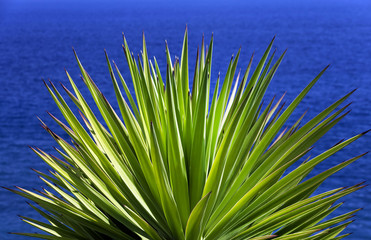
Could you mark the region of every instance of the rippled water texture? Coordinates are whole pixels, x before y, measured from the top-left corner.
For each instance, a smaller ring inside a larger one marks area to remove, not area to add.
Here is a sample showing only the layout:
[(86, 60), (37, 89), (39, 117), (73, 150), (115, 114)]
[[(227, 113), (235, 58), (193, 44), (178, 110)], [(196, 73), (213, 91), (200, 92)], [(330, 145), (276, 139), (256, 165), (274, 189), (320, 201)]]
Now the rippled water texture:
[[(229, 4), (209, 2), (177, 5), (169, 1), (158, 4), (140, 1), (139, 6), (132, 3), (101, 3), (77, 4), (70, 1), (18, 1), (2, 0), (0, 6), (0, 185), (10, 187), (17, 185), (30, 189), (44, 186), (30, 168), (47, 170), (46, 164), (28, 149), (27, 145), (33, 145), (52, 152), (53, 140), (39, 125), (36, 115), (41, 117), (54, 130), (63, 133), (46, 114), (46, 110), (60, 116), (57, 109), (42, 83), (41, 78), (68, 84), (64, 71), (65, 66), (77, 82), (80, 75), (70, 46), (76, 49), (83, 64), (107, 97), (116, 106), (113, 90), (105, 62), (104, 47), (117, 63), (129, 81), (128, 70), (121, 47), (122, 41), (121, 32), (125, 33), (132, 51), (136, 54), (140, 51), (142, 30), (145, 32), (150, 56), (156, 56), (163, 71), (166, 67), (165, 62), (164, 39), (168, 41), (171, 54), (179, 56), (185, 24), (189, 27), (190, 63), (194, 62), (197, 45), (201, 42), (202, 32), (208, 42), (213, 31), (215, 38), (212, 79), (215, 84), (218, 71), (224, 76), (230, 56), (242, 46), (239, 67), (245, 68), (252, 53), (259, 58), (273, 36), (277, 36), (274, 46), (280, 54), (288, 47), (288, 52), (268, 90), (267, 98), (287, 92), (287, 99), (291, 100), (327, 63), (332, 65), (295, 112), (296, 118), (308, 109), (306, 121), (341, 96), (354, 89), (359, 88), (349, 101), (353, 101), (352, 112), (316, 145), (312, 153), (316, 155), (342, 138), (350, 137), (371, 127), (371, 4), (364, 0), (346, 1), (307, 1), (299, 5), (285, 1), (281, 3), (265, 1), (255, 4), (242, 1), (233, 1)], [(38, 217), (22, 198), (0, 189), (0, 239), (24, 239), (6, 232), (35, 232), (36, 230), (18, 219), (17, 214)], [(354, 233), (348, 239), (371, 239), (371, 186), (346, 198), (346, 202), (338, 213), (361, 207), (365, 208), (356, 217), (357, 221), (350, 225), (347, 231)], [(363, 180), (370, 180), (370, 166), (371, 156), (366, 156), (329, 179), (323, 185), (320, 190), (355, 184)], [(348, 158), (369, 150), (371, 139), (369, 134), (316, 168), (318, 172)]]

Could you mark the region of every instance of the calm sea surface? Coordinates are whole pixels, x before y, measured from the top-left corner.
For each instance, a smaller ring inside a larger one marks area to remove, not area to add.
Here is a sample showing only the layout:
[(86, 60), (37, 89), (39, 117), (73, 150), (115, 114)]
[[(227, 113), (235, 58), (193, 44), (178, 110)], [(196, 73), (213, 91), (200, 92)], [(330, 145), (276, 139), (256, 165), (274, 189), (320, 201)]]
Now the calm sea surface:
[[(316, 144), (312, 154), (318, 154), (338, 141), (371, 128), (371, 1), (307, 1), (301, 4), (294, 4), (286, 1), (281, 3), (265, 1), (258, 4), (233, 1), (229, 4), (209, 2), (177, 5), (170, 1), (157, 4), (141, 1), (138, 6), (132, 3), (101, 3), (77, 4), (70, 1), (4, 1), (0, 2), (0, 185), (8, 187), (19, 186), (29, 189), (40, 188), (43, 184), (30, 168), (46, 171), (47, 165), (28, 149), (27, 145), (37, 146), (47, 151), (53, 152), (52, 148), (55, 144), (49, 135), (40, 127), (36, 116), (40, 117), (53, 129), (62, 135), (62, 132), (47, 115), (45, 111), (61, 116), (44, 87), (41, 79), (50, 79), (56, 83), (68, 84), (63, 68), (67, 68), (76, 81), (79, 77), (78, 67), (75, 62), (71, 47), (76, 49), (83, 64), (107, 97), (116, 106), (113, 90), (105, 62), (103, 48), (107, 50), (111, 58), (116, 61), (127, 79), (130, 80), (121, 45), (122, 41), (121, 31), (125, 33), (132, 51), (136, 54), (140, 52), (142, 31), (145, 32), (150, 56), (156, 56), (161, 68), (165, 69), (165, 39), (168, 43), (173, 56), (179, 56), (185, 25), (189, 27), (190, 63), (194, 62), (196, 50), (203, 33), (208, 42), (213, 31), (215, 39), (212, 78), (214, 84), (218, 71), (223, 77), (230, 57), (242, 46), (239, 68), (245, 68), (252, 53), (259, 58), (272, 37), (276, 35), (274, 46), (280, 54), (288, 47), (288, 52), (268, 90), (267, 98), (287, 92), (287, 100), (292, 100), (310, 80), (328, 64), (332, 65), (295, 112), (295, 118), (307, 110), (306, 121), (338, 98), (355, 88), (359, 88), (349, 101), (353, 101), (351, 113)], [(0, 189), (0, 239), (24, 239), (6, 232), (36, 232), (34, 228), (19, 220), (18, 214), (38, 218), (37, 214), (18, 196)], [(344, 198), (346, 202), (337, 213), (342, 213), (360, 207), (365, 209), (358, 213), (355, 221), (346, 231), (354, 233), (348, 239), (371, 239), (371, 186)], [(371, 155), (366, 156), (329, 179), (321, 186), (321, 191), (371, 180)], [(316, 168), (316, 172), (371, 149), (371, 138), (369, 134)]]

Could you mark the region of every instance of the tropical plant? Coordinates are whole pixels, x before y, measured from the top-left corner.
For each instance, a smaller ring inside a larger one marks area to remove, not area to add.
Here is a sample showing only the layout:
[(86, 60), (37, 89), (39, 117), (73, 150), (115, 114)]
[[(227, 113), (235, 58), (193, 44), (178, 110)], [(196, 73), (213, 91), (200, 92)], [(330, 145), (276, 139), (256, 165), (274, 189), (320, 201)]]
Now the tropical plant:
[(275, 52), (269, 56), (273, 41), (269, 45), (250, 78), (251, 59), (244, 74), (235, 76), (240, 50), (230, 62), (223, 83), (217, 78), (214, 93), (210, 94), (210, 76), (213, 46), (213, 37), (205, 51), (204, 39), (197, 55), (193, 78), (192, 92), (189, 90), (188, 37), (186, 29), (180, 60), (173, 61), (166, 45), (167, 65), (166, 75), (161, 75), (156, 59), (149, 61), (144, 35), (141, 56), (137, 61), (131, 53), (124, 36), (123, 48), (130, 71), (135, 93), (134, 97), (115, 63), (111, 63), (106, 53), (107, 63), (121, 115), (117, 114), (83, 67), (75, 53), (82, 77), (104, 120), (100, 122), (67, 72), (74, 93), (62, 86), (79, 110), (81, 120), (75, 115), (53, 83), (44, 83), (68, 124), (49, 114), (73, 140), (71, 145), (42, 123), (43, 128), (48, 131), (59, 145), (60, 159), (37, 148), (31, 149), (54, 170), (47, 174), (35, 170), (48, 187), (42, 191), (30, 191), (22, 188), (8, 189), (38, 204), (30, 204), (48, 223), (22, 216), (22, 220), (42, 230), (48, 234), (28, 233), (16, 233), (28, 236), (49, 239), (185, 239), (189, 240), (244, 239), (340, 239), (348, 235), (341, 233), (351, 221), (348, 221), (358, 209), (335, 217), (328, 216), (343, 204), (336, 200), (363, 187), (362, 183), (349, 187), (339, 188), (318, 194), (313, 193), (328, 177), (358, 159), (365, 154), (354, 157), (316, 175), (307, 176), (321, 162), (361, 137), (363, 133), (338, 143), (326, 151), (312, 158), (308, 156), (312, 146), (317, 141), (346, 115), (347, 106), (340, 107), (353, 92), (348, 93), (306, 123), (301, 124), (304, 114), (291, 126), (287, 126), (287, 120), (304, 97), (324, 72), (327, 67), (285, 108), (281, 97), (266, 104), (262, 103), (267, 88), (283, 58), (285, 52), (273, 63)]

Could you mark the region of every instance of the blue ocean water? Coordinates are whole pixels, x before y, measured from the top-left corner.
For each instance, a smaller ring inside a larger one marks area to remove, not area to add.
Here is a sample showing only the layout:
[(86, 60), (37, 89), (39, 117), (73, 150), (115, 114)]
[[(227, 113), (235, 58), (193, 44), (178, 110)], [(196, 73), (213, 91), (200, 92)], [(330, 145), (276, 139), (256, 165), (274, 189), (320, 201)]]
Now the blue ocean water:
[[(304, 120), (308, 120), (338, 98), (353, 89), (359, 88), (350, 98), (352, 112), (326, 135), (315, 147), (312, 154), (318, 154), (338, 141), (371, 128), (371, 2), (362, 0), (344, 1), (287, 1), (231, 1), (227, 3), (211, 1), (203, 2), (175, 3), (171, 1), (105, 2), (80, 2), (51, 0), (26, 1), (2, 0), (0, 6), (0, 185), (8, 187), (19, 186), (29, 189), (40, 188), (43, 184), (30, 168), (46, 171), (48, 167), (26, 145), (37, 146), (52, 153), (53, 139), (40, 127), (36, 116), (40, 117), (53, 129), (63, 134), (44, 111), (49, 111), (59, 117), (58, 111), (41, 80), (50, 78), (55, 83), (61, 82), (68, 85), (64, 71), (65, 67), (77, 82), (79, 77), (78, 67), (75, 62), (71, 47), (76, 49), (85, 67), (107, 97), (115, 105), (112, 86), (105, 62), (104, 48), (120, 67), (126, 78), (130, 80), (121, 45), (122, 41), (121, 31), (125, 33), (132, 51), (136, 54), (140, 51), (142, 34), (144, 30), (150, 56), (156, 56), (162, 69), (166, 69), (164, 40), (167, 40), (172, 56), (180, 55), (185, 24), (189, 29), (190, 66), (192, 64), (203, 32), (207, 42), (213, 31), (215, 39), (212, 78), (215, 83), (218, 72), (224, 75), (231, 55), (242, 47), (239, 68), (245, 68), (253, 51), (259, 59), (272, 37), (276, 35), (274, 46), (280, 54), (288, 47), (288, 52), (268, 90), (267, 99), (287, 91), (286, 100), (292, 100), (310, 80), (314, 78), (327, 64), (331, 66), (296, 111), (293, 117), (298, 117), (307, 109), (308, 113)], [(34, 228), (19, 220), (18, 214), (37, 218), (37, 214), (25, 202), (22, 198), (4, 190), (0, 190), (0, 239), (25, 239), (18, 236), (10, 235), (6, 232), (36, 232)], [(347, 239), (371, 239), (371, 188), (367, 187), (347, 197), (345, 203), (338, 213), (342, 213), (360, 207), (365, 208), (357, 214), (356, 220), (346, 231), (354, 233)], [(365, 180), (371, 180), (371, 156), (366, 156), (324, 182), (320, 190), (324, 191), (333, 188), (352, 185)], [(316, 168), (317, 173), (348, 158), (370, 150), (371, 136), (367, 135)]]

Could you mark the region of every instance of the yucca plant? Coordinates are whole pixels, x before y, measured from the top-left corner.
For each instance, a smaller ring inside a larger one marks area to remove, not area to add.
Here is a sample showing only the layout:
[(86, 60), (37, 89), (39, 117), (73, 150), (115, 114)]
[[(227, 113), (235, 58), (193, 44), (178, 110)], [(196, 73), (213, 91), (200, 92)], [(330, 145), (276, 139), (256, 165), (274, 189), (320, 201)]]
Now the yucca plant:
[(22, 216), (22, 220), (42, 230), (48, 234), (16, 233), (46, 239), (173, 239), (186, 240), (293, 239), (341, 239), (349, 234), (341, 233), (351, 221), (349, 220), (357, 210), (338, 216), (328, 216), (343, 204), (337, 200), (363, 187), (362, 183), (350, 187), (334, 189), (317, 195), (313, 192), (330, 176), (364, 155), (359, 155), (311, 177), (307, 175), (321, 162), (361, 137), (363, 133), (336, 144), (326, 151), (314, 157), (308, 157), (311, 147), (317, 141), (346, 115), (348, 105), (341, 107), (353, 91), (338, 100), (306, 123), (301, 124), (303, 116), (292, 125), (287, 126), (287, 120), (327, 67), (285, 108), (281, 97), (266, 104), (262, 103), (267, 88), (283, 58), (285, 52), (273, 63), (275, 52), (269, 56), (273, 41), (269, 45), (254, 71), (249, 77), (252, 59), (242, 75), (236, 73), (240, 51), (231, 59), (223, 82), (217, 79), (214, 94), (210, 93), (210, 76), (213, 46), (212, 37), (206, 51), (204, 41), (197, 53), (192, 90), (189, 90), (188, 36), (186, 30), (180, 60), (173, 60), (166, 45), (167, 67), (165, 75), (161, 74), (156, 60), (149, 60), (144, 36), (141, 57), (136, 60), (131, 53), (124, 36), (123, 48), (130, 71), (135, 93), (134, 97), (116, 65), (106, 58), (120, 112), (114, 110), (83, 67), (75, 52), (82, 79), (89, 90), (104, 120), (100, 122), (67, 72), (73, 92), (62, 86), (79, 110), (80, 116), (73, 112), (53, 83), (45, 84), (68, 124), (49, 114), (72, 139), (72, 144), (58, 136), (42, 122), (42, 126), (47, 130), (59, 145), (59, 157), (49, 154), (38, 148), (31, 149), (53, 169), (49, 174), (36, 171), (49, 188), (34, 192), (21, 188), (10, 190), (33, 201), (38, 205), (29, 204), (49, 222), (47, 223)]

